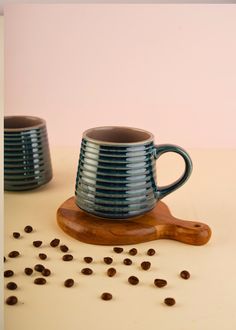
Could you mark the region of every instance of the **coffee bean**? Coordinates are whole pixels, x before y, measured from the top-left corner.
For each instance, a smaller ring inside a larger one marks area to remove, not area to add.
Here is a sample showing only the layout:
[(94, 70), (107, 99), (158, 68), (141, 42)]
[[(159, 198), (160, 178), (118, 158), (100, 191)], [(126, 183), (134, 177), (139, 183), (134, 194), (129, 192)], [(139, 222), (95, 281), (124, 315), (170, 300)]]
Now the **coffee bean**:
[(182, 270), (180, 274), (181, 278), (182, 278), (186, 280), (190, 278), (190, 274), (187, 270), (183, 270), (183, 272)]
[(31, 275), (33, 273), (33, 269), (28, 267), (27, 266), (24, 270), (25, 274), (27, 275)]
[(113, 261), (114, 260), (110, 257), (104, 257), (103, 261), (104, 259), (104, 263), (109, 264), (111, 264)]
[(112, 299), (112, 294), (107, 292), (103, 292), (105, 293), (102, 293), (101, 298), (102, 300), (106, 300), (107, 301)]
[(93, 260), (93, 258), (91, 257), (84, 257), (84, 261), (87, 263), (91, 263)]
[(56, 238), (54, 239), (50, 242), (50, 246), (53, 247), (57, 247), (59, 245), (60, 241), (61, 240)]
[(14, 258), (19, 256), (21, 254), (17, 251), (12, 251), (7, 255), (11, 258)]
[(161, 288), (167, 285), (167, 281), (163, 279), (155, 279), (154, 281), (154, 285), (160, 288)]
[(47, 259), (47, 255), (43, 253), (39, 253), (39, 255), (38, 255), (41, 260), (43, 260)]
[(88, 268), (83, 268), (81, 271), (82, 274), (87, 275), (91, 275), (93, 273), (92, 269)]
[(24, 231), (27, 233), (31, 233), (33, 230), (32, 226), (28, 225), (24, 228)]
[(122, 253), (123, 252), (123, 248), (119, 247), (114, 247), (113, 250), (115, 253)]
[(156, 251), (154, 249), (150, 248), (149, 250), (148, 248), (147, 255), (151, 256), (155, 255)]
[(6, 262), (6, 257), (4, 255), (4, 262)]
[(38, 240), (37, 241), (33, 241), (33, 245), (36, 247), (40, 247), (42, 245), (42, 241)]
[(72, 279), (68, 279), (64, 281), (64, 286), (67, 287), (72, 287), (74, 284), (74, 280)]
[(114, 268), (110, 268), (107, 270), (107, 274), (109, 277), (113, 277), (116, 273), (116, 269)]
[(38, 285), (42, 285), (46, 284), (46, 279), (41, 277), (39, 277), (35, 279), (34, 282), (34, 283)]
[(20, 237), (20, 233), (18, 232), (13, 232), (13, 237), (17, 239)]
[(170, 297), (168, 297), (164, 299), (164, 303), (169, 306), (173, 306), (175, 303), (175, 299)]
[(40, 273), (44, 276), (50, 276), (51, 272), (50, 270), (45, 268), (46, 269), (42, 269), (44, 270)]
[(5, 271), (4, 272), (4, 277), (10, 277), (14, 275), (14, 272), (11, 270), (7, 270)]
[(132, 260), (128, 258), (125, 258), (123, 261), (124, 264), (127, 265), (131, 265), (132, 264)]
[(34, 266), (34, 270), (38, 272), (42, 272), (45, 268), (42, 264), (37, 264)]
[(10, 305), (14, 305), (17, 304), (18, 300), (16, 296), (9, 296), (6, 300), (6, 304)]
[(133, 248), (129, 250), (129, 254), (133, 256), (137, 254), (137, 249), (135, 248)]
[(65, 245), (62, 245), (61, 244), (60, 249), (62, 252), (66, 252), (70, 249)]
[(65, 256), (64, 254), (62, 258), (63, 260), (64, 261), (69, 261), (73, 260), (73, 256), (70, 254), (65, 254)]
[(17, 289), (17, 284), (14, 282), (8, 282), (6, 286), (8, 288), (6, 289), (13, 290)]
[(151, 263), (147, 261), (143, 261), (141, 264), (141, 268), (144, 270), (148, 270), (151, 266)]
[(139, 283), (139, 279), (135, 276), (131, 276), (128, 278), (128, 282), (132, 285), (137, 285)]

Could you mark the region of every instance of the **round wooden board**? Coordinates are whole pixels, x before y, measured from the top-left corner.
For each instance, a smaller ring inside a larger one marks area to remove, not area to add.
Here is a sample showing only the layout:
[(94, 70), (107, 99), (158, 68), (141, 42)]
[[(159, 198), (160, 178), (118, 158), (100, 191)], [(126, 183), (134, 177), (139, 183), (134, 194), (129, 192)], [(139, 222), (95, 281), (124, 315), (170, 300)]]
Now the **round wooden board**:
[(172, 216), (169, 209), (166, 204), (160, 201), (156, 205), (154, 209), (144, 215), (129, 219), (121, 220), (113, 220), (94, 216), (81, 210), (75, 203), (74, 197), (71, 197), (62, 204), (57, 211), (57, 222), (64, 232), (73, 237), (83, 242), (98, 245), (120, 245), (135, 244), (163, 238), (176, 240), (185, 243), (195, 245), (202, 245), (207, 243), (211, 236), (211, 230), (209, 226), (203, 223), (178, 219)]

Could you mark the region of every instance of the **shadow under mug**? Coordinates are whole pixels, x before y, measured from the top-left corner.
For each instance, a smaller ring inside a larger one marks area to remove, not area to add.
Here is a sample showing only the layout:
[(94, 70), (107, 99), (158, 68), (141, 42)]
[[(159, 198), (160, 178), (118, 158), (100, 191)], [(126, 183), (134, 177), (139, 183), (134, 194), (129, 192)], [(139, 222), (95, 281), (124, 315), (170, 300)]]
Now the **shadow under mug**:
[(4, 119), (4, 189), (10, 191), (19, 191), (33, 189), (45, 184), (52, 179), (52, 170), (49, 146), (45, 120), (37, 117), (27, 116), (6, 116)]
[[(184, 184), (191, 174), (192, 168), (192, 162), (190, 157), (186, 151), (178, 146), (170, 144), (155, 145), (153, 133), (137, 128), (113, 126), (106, 126), (88, 129), (83, 134), (81, 145), (76, 182), (75, 193), (75, 200), (78, 207), (87, 212), (99, 217), (115, 219), (124, 219), (141, 215), (153, 209), (158, 201)], [(183, 157), (185, 164), (185, 169), (183, 174), (178, 180), (171, 184), (160, 188), (156, 183), (156, 169), (155, 162), (160, 156), (167, 152), (172, 152), (177, 153)]]

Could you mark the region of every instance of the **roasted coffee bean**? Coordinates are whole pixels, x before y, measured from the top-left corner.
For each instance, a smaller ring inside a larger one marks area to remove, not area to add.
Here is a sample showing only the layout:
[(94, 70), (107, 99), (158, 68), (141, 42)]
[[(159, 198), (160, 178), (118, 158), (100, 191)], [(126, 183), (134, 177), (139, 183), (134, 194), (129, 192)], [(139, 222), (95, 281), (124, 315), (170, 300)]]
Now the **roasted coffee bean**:
[(102, 300), (106, 300), (107, 301), (112, 299), (112, 294), (107, 292), (103, 292), (105, 293), (102, 293), (101, 298)]
[(175, 299), (170, 297), (168, 297), (164, 299), (164, 303), (169, 306), (173, 306), (175, 303)]
[(10, 305), (14, 305), (17, 304), (18, 300), (16, 296), (9, 296), (6, 300), (6, 304)]
[(190, 278), (190, 274), (187, 270), (183, 270), (183, 272), (182, 270), (180, 274), (181, 278), (182, 278), (186, 280)]
[(39, 255), (38, 255), (41, 260), (43, 260), (47, 259), (47, 255), (43, 253), (39, 253)]
[(31, 275), (33, 273), (33, 269), (28, 267), (27, 266), (24, 270), (25, 274), (27, 275)]
[(68, 279), (64, 281), (64, 286), (67, 287), (72, 287), (74, 284), (74, 280), (72, 279)]
[(32, 226), (28, 225), (24, 228), (24, 231), (27, 233), (31, 233), (33, 230)]
[(137, 285), (139, 283), (139, 279), (135, 276), (131, 276), (128, 278), (128, 282), (132, 285)]
[(113, 250), (115, 253), (122, 253), (123, 252), (123, 248), (119, 247), (114, 247)]
[(129, 254), (133, 256), (137, 254), (137, 249), (135, 248), (133, 248), (129, 250)]
[(8, 257), (13, 258), (17, 257), (21, 254), (17, 251), (11, 251), (8, 255)]
[(34, 283), (38, 285), (42, 285), (46, 284), (46, 279), (41, 277), (39, 277), (35, 279), (34, 282)]
[(13, 237), (17, 239), (20, 237), (20, 233), (18, 232), (13, 232)]
[(57, 247), (59, 245), (60, 241), (61, 240), (56, 238), (54, 239), (50, 242), (50, 246), (53, 247)]
[(155, 255), (156, 251), (154, 249), (150, 248), (149, 250), (148, 248), (147, 255), (151, 256)]
[(110, 257), (104, 257), (103, 261), (104, 259), (104, 263), (109, 264), (111, 264), (113, 261), (114, 260)]
[(4, 272), (4, 277), (10, 277), (14, 275), (14, 272), (11, 270), (7, 270), (5, 271)]
[(60, 249), (62, 252), (66, 252), (70, 249), (65, 245), (62, 245), (61, 244)]
[(167, 285), (167, 281), (163, 279), (155, 279), (154, 281), (154, 285), (160, 288), (161, 288)]
[(128, 258), (125, 258), (123, 261), (124, 264), (127, 265), (131, 265), (132, 264), (132, 260)]
[(148, 270), (151, 266), (151, 263), (147, 261), (143, 261), (141, 264), (141, 268), (144, 270)]
[(6, 289), (13, 290), (17, 289), (17, 284), (14, 282), (8, 282), (6, 286), (8, 288)]
[(62, 258), (63, 260), (64, 261), (69, 261), (73, 260), (73, 256), (70, 254), (65, 254), (65, 256), (64, 254)]
[(45, 268), (42, 264), (37, 264), (34, 266), (34, 270), (38, 272), (42, 272)]
[(50, 276), (51, 275), (51, 271), (50, 270), (45, 268), (46, 269), (42, 269), (44, 270), (40, 273), (44, 276)]
[(116, 273), (116, 269), (114, 268), (110, 268), (107, 270), (107, 274), (109, 277), (113, 277)]
[(37, 241), (33, 241), (33, 245), (36, 247), (40, 247), (42, 245), (42, 241), (38, 240)]
[(4, 255), (4, 262), (6, 262), (6, 257)]
[(87, 275), (91, 275), (93, 273), (92, 269), (88, 268), (83, 268), (81, 271), (82, 274)]
[(93, 258), (91, 257), (84, 257), (84, 261), (87, 263), (91, 263), (93, 260)]

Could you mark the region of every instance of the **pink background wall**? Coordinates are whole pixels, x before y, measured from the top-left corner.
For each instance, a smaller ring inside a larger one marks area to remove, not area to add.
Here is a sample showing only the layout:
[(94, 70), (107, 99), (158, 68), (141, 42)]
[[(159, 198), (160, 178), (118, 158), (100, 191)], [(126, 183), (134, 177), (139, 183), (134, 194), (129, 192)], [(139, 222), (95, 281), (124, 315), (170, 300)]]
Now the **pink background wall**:
[(82, 132), (89, 127), (108, 125), (121, 125), (139, 127), (152, 131), (159, 143), (171, 142), (186, 147), (236, 147), (236, 5), (230, 5), (97, 5), (29, 5), (7, 5), (4, 11), (5, 19), (5, 115), (26, 114), (44, 117), (47, 121), (51, 144), (56, 145), (79, 145)]

